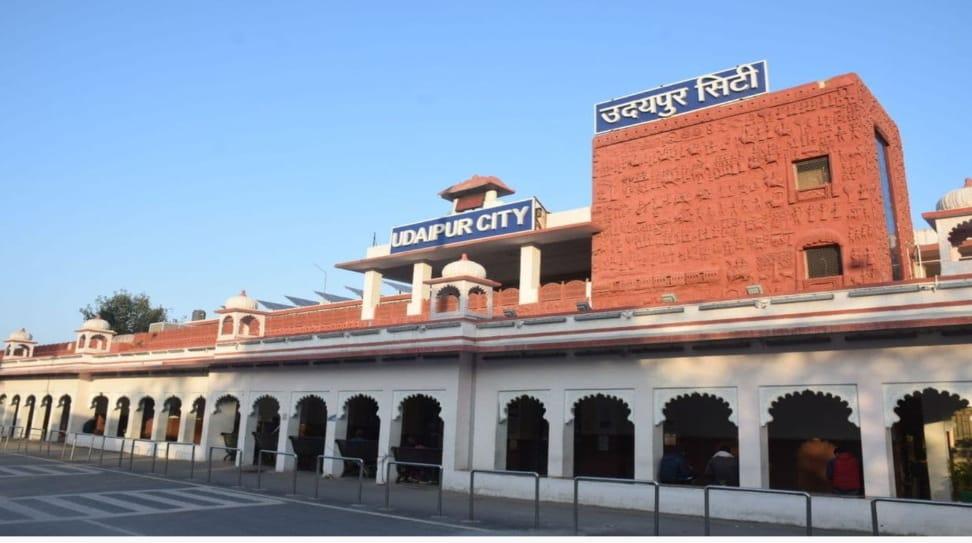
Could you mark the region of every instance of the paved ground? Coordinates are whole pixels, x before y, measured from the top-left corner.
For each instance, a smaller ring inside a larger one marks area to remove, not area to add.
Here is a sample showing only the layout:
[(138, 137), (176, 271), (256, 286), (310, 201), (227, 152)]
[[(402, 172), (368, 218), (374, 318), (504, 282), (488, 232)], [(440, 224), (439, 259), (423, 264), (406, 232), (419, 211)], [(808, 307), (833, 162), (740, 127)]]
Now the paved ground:
[[(54, 444), (49, 455), (33, 443), (28, 455), (11, 444), (0, 458), (0, 532), (4, 535), (149, 535), (153, 536), (312, 535), (376, 536), (495, 535), (569, 535), (573, 533), (572, 505), (541, 502), (541, 529), (533, 529), (533, 502), (496, 498), (476, 498), (476, 522), (468, 523), (468, 494), (451, 492), (443, 493), (443, 516), (436, 516), (437, 487), (422, 485), (393, 485), (389, 509), (384, 508), (385, 486), (365, 481), (362, 505), (352, 504), (357, 498), (358, 485), (354, 478), (320, 480), (320, 499), (314, 499), (315, 478), (312, 473), (299, 472), (297, 494), (292, 493), (293, 473), (264, 472), (257, 491), (257, 474), (249, 470), (243, 474), (243, 488), (236, 487), (239, 472), (230, 464), (214, 463), (211, 483), (207, 483), (206, 463), (198, 463), (190, 480), (190, 463), (173, 461), (166, 467), (160, 458), (153, 469), (151, 458), (125, 455), (119, 468), (119, 453), (94, 451), (89, 460), (87, 448), (78, 448), (71, 462), (69, 446), (62, 462), (60, 446)], [(651, 513), (582, 506), (581, 533), (588, 535), (652, 535), (653, 526)], [(712, 521), (712, 535), (803, 535), (803, 527), (722, 521)], [(660, 525), (662, 535), (702, 535), (704, 530), (701, 518), (663, 514)], [(838, 532), (815, 531), (819, 535), (844, 535)]]

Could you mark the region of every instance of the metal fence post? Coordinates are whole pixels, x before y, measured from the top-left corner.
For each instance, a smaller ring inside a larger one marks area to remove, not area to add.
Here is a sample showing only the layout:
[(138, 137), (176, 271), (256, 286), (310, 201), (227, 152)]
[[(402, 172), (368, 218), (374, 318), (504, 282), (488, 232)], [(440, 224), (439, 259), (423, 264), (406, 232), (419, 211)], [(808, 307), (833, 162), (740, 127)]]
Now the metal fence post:
[(579, 483), (583, 481), (638, 485), (646, 485), (654, 487), (654, 524), (653, 531), (655, 536), (659, 536), (660, 530), (660, 484), (654, 481), (644, 480), (612, 478), (602, 477), (576, 476), (574, 479), (574, 533), (579, 534)]
[(937, 507), (944, 507), (965, 508), (972, 509), (972, 503), (952, 502), (896, 498), (873, 498), (870, 504), (871, 512), (872, 536), (880, 536), (880, 530), (877, 505), (879, 502), (894, 503), (901, 503)]
[(474, 469), (470, 471), (469, 498), (469, 502), (468, 509), (470, 522), (474, 520), (474, 485), (475, 473), (481, 473), (497, 475), (503, 475), (534, 478), (534, 528), (539, 528), (539, 491), (540, 475), (536, 472), (505, 470), (486, 470)]
[(736, 487), (713, 485), (707, 485), (704, 490), (705, 512), (704, 517), (705, 531), (705, 535), (710, 535), (710, 524), (709, 491), (711, 489), (722, 491), (764, 494), (786, 495), (803, 497), (806, 503), (805, 522), (807, 536), (812, 536), (812, 510), (811, 497), (809, 493), (800, 491), (777, 490), (756, 488)]

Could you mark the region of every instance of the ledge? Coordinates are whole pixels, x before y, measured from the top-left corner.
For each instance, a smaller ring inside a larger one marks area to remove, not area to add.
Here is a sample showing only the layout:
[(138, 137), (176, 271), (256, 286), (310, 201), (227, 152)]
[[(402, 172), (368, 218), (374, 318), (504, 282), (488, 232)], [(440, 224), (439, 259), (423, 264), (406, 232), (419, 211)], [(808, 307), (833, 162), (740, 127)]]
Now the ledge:
[(849, 298), (873, 296), (902, 293), (911, 293), (920, 291), (921, 287), (919, 284), (909, 284), (907, 285), (896, 285), (881, 287), (864, 288), (850, 291), (848, 293)]
[(420, 325), (416, 324), (414, 325), (408, 325), (396, 326), (388, 328), (387, 331), (390, 333), (400, 333), (404, 332), (415, 331), (419, 329)]
[(834, 293), (830, 292), (825, 293), (818, 293), (783, 296), (772, 298), (770, 300), (770, 304), (775, 305), (806, 302), (832, 300), (835, 298)]
[(364, 329), (360, 330), (354, 330), (349, 332), (349, 336), (359, 336), (376, 335), (380, 333), (380, 329)]
[(317, 334), (316, 337), (319, 339), (328, 339), (341, 338), (345, 336), (345, 334), (342, 330), (342, 332), (334, 332), (321, 334)]
[(552, 324), (559, 323), (565, 323), (568, 317), (560, 316), (558, 317), (554, 317), (538, 318), (526, 320), (522, 320), (522, 324), (527, 326), (534, 325)]
[(439, 329), (454, 328), (462, 326), (460, 322), (447, 322), (443, 323), (431, 323), (425, 325), (426, 330)]
[(618, 312), (590, 313), (586, 313), (573, 316), (574, 321), (581, 322), (585, 321), (604, 320), (621, 318), (622, 314), (619, 310)]
[(515, 321), (509, 320), (508, 321), (486, 322), (476, 324), (476, 328), (481, 329), (510, 328), (515, 326)]
[(756, 300), (735, 300), (737, 301), (716, 302), (701, 304), (697, 307), (701, 311), (735, 308), (746, 307), (755, 307), (756, 304)]
[(677, 307), (665, 307), (637, 310), (633, 312), (633, 316), (646, 316), (667, 314), (682, 313), (686, 312), (684, 306)]

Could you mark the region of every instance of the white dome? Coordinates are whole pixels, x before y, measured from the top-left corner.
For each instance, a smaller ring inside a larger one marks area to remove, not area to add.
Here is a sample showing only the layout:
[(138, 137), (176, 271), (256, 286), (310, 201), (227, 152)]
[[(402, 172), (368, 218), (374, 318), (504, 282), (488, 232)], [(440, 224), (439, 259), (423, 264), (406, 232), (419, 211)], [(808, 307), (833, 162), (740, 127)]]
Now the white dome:
[(467, 255), (463, 254), (459, 260), (450, 263), (443, 267), (442, 274), (442, 278), (453, 277), (458, 277), (465, 276), (483, 279), (486, 279), (486, 271), (483, 266), (473, 261), (469, 260)]
[(32, 334), (31, 334), (24, 328), (20, 328), (22, 329), (12, 332), (8, 337), (7, 341), (14, 342), (28, 342), (33, 340)]
[(94, 317), (96, 318), (89, 319), (84, 322), (81, 329), (87, 330), (91, 330), (110, 331), (110, 324), (105, 320), (98, 317)]
[(224, 308), (227, 309), (258, 310), (257, 301), (246, 294), (245, 290), (241, 290), (240, 294), (231, 297), (226, 300), (224, 304)]
[(961, 188), (953, 190), (945, 194), (938, 202), (936, 208), (939, 211), (968, 208), (972, 208), (972, 178), (966, 178), (965, 185)]

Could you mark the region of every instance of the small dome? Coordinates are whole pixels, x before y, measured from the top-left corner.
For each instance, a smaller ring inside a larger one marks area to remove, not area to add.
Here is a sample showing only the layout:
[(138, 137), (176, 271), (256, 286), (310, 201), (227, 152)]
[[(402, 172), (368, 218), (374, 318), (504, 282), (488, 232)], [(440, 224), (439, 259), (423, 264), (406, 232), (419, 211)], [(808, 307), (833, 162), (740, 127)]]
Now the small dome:
[(110, 331), (110, 324), (99, 316), (94, 317), (96, 318), (89, 319), (84, 322), (81, 329), (89, 330), (93, 330)]
[(961, 188), (953, 190), (945, 194), (938, 202), (936, 208), (939, 211), (944, 211), (956, 209), (972, 208), (972, 178), (966, 178), (964, 186)]
[(33, 340), (32, 334), (31, 334), (24, 328), (20, 328), (22, 329), (12, 332), (8, 337), (7, 341), (14, 342), (28, 342)]
[(257, 301), (247, 295), (245, 290), (241, 290), (240, 294), (231, 297), (226, 300), (224, 304), (225, 309), (256, 310), (258, 309)]
[(486, 279), (486, 271), (483, 266), (473, 261), (469, 260), (467, 254), (462, 254), (461, 258), (444, 266), (442, 273), (442, 278), (468, 276), (482, 279)]

